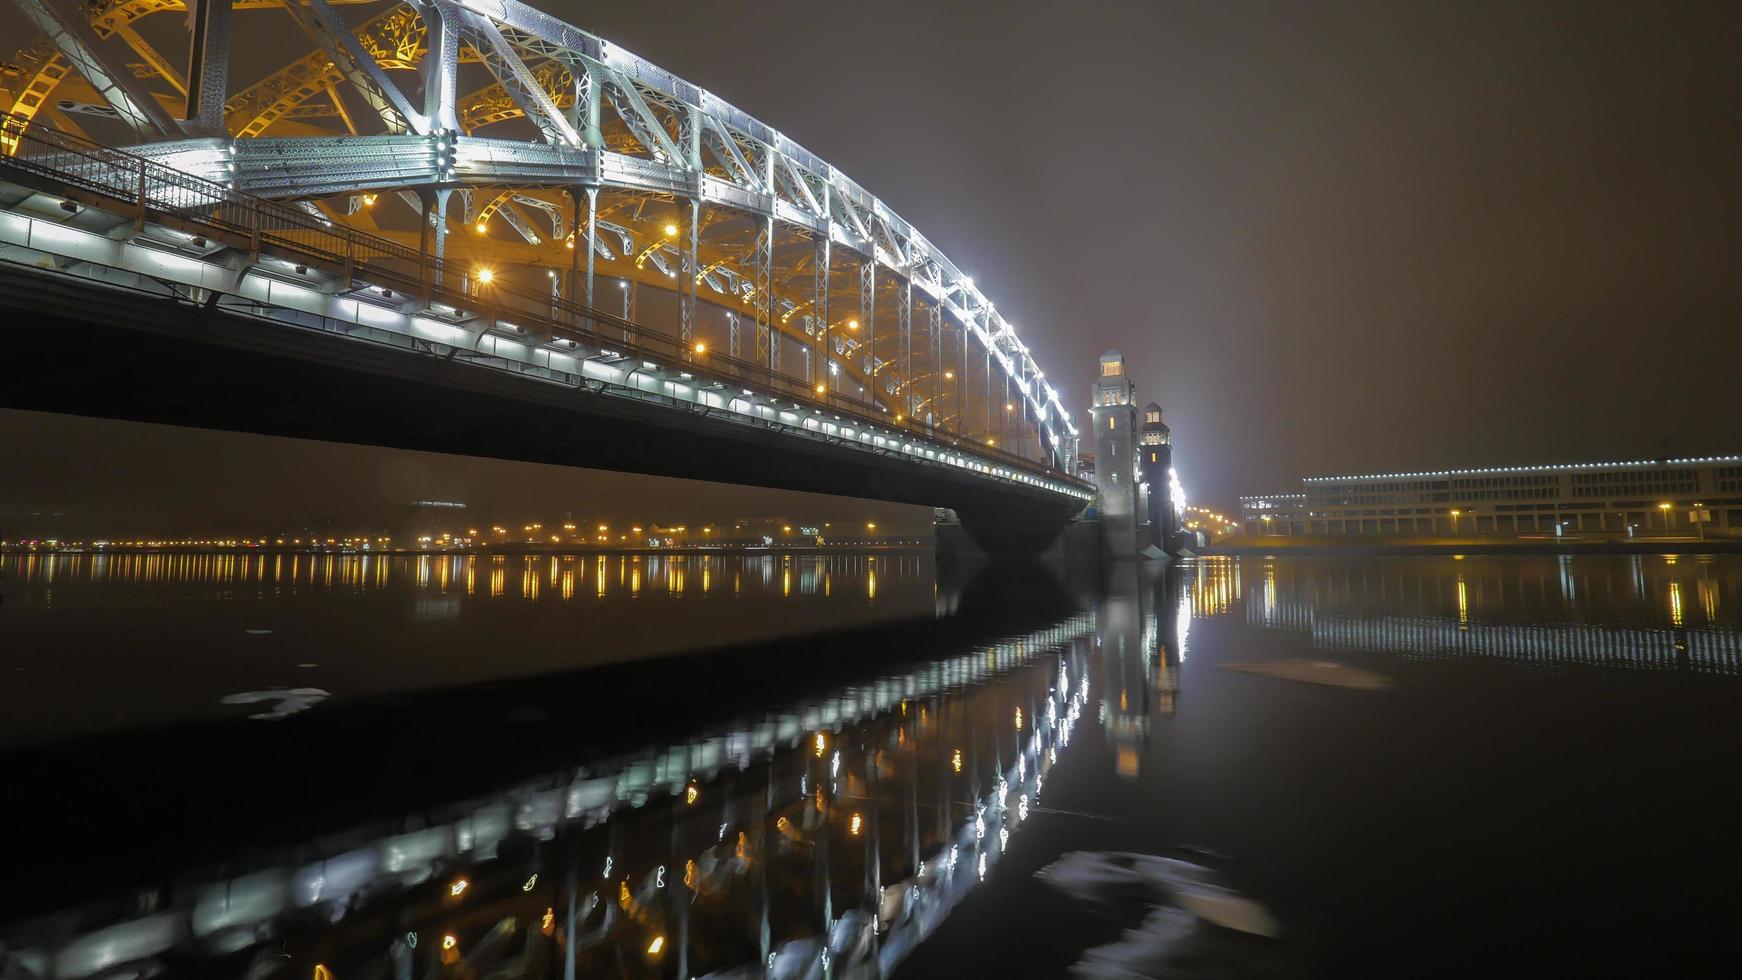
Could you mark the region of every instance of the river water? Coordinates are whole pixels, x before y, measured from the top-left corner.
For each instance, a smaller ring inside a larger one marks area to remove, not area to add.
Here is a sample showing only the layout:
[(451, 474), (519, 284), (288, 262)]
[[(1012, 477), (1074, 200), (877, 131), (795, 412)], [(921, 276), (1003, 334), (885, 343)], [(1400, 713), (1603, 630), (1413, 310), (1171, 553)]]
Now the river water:
[(1081, 575), (1039, 565), (940, 570), (926, 555), (737, 556), (0, 556), (0, 833), (9, 854), (0, 900), (4, 976), (469, 977), (552, 976), (1316, 976), (1502, 973), (1732, 975), (1742, 853), (1730, 809), (1742, 779), (1742, 558), (1704, 556), (1213, 558)]

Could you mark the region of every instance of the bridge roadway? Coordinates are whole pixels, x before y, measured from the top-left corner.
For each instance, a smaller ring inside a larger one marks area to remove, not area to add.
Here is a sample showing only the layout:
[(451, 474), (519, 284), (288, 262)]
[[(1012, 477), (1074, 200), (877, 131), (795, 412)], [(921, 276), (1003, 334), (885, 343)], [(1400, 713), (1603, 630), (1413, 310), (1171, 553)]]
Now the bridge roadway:
[(901, 420), (847, 395), (584, 306), (505, 283), (487, 284), (435, 256), (125, 153), (40, 127), (15, 135), (15, 153), (0, 159), (0, 327), (19, 359), (0, 381), (0, 403), (5, 406), (782, 488), (952, 508), (981, 543), (996, 552), (1037, 551), (1090, 500), (1091, 488), (1044, 465), (956, 433)]

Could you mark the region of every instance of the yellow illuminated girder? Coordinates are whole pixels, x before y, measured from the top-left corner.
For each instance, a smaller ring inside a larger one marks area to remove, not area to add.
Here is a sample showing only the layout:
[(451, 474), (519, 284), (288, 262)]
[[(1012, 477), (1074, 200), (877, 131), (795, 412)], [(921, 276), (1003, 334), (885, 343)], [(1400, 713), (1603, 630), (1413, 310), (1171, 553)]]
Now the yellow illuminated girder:
[[(543, 269), (569, 270), (574, 255), (562, 240), (533, 245), (517, 239), (503, 239), (478, 233), (476, 227), (515, 195), (540, 196), (534, 190), (510, 190), (498, 193), (470, 224), (450, 231), (446, 248), (446, 260), (465, 266), (475, 265), (499, 269), (512, 266), (525, 266)], [(648, 288), (666, 291), (676, 289), (673, 279), (645, 264), (644, 259), (654, 249), (671, 243), (662, 233), (650, 237), (654, 244), (634, 259), (617, 258), (600, 262), (595, 275), (631, 281)], [(892, 397), (862, 371), (857, 359), (844, 358), (837, 362), (841, 376), (863, 385), (868, 395), (892, 414), (906, 411), (899, 402), (900, 390)], [(785, 318), (773, 317), (772, 328), (802, 345), (815, 349), (818, 341), (797, 324), (789, 324)], [(420, 243), (419, 233), (414, 230), (383, 229), (370, 223), (369, 232), (416, 248)], [(721, 308), (741, 310), (741, 315), (751, 319), (758, 297), (722, 298), (712, 304)], [(359, 226), (360, 214), (346, 216), (329, 209), (328, 216), (335, 221)], [(735, 258), (729, 256), (711, 261), (706, 267), (710, 271), (732, 264)], [(792, 315), (798, 315), (813, 302), (807, 298), (795, 305)], [(596, 299), (595, 304), (603, 309), (608, 305)], [(825, 351), (824, 363), (833, 358)]]
[[(185, 82), (169, 65), (148, 46), (129, 27), (151, 13), (186, 11), (185, 0), (98, 0), (90, 5), (91, 26), (100, 39), (119, 32), (153, 69), (164, 75), (166, 81), (185, 96)], [(43, 108), (53, 90), (71, 71), (59, 52), (44, 40), (39, 39), (14, 58), (20, 66), (21, 85), (11, 91), (11, 104), (5, 108), (28, 125)], [(233, 0), (233, 9), (280, 9), (286, 0)], [(15, 138), (0, 137), (0, 154), (10, 155), (14, 151)], [(376, 0), (328, 0), (335, 4), (369, 3)]]

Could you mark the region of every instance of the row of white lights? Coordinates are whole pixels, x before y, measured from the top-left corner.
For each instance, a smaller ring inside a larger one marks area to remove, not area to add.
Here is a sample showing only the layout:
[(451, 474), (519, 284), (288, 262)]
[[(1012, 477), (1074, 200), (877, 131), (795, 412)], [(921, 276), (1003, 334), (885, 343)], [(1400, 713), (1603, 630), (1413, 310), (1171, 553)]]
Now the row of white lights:
[(1306, 477), (1302, 482), (1320, 482), (1346, 480), (1363, 480), (1537, 472), (1561, 472), (1573, 470), (1715, 463), (1742, 461), (1742, 456), (1718, 456), (1714, 457), (1681, 458), (1662, 461), (1647, 460), (1566, 464), (1552, 464), (1536, 466), (1506, 467), (1361, 475)]
[[(916, 440), (904, 434), (878, 430), (869, 425), (858, 424), (859, 431), (873, 433), (892, 441), (901, 440), (901, 451), (917, 455), (932, 453), (928, 458), (967, 468), (1002, 479), (1032, 485), (1087, 500), (1091, 495), (1074, 487), (1030, 475), (1024, 472), (987, 464), (934, 444)], [(642, 360), (642, 369), (651, 371), (668, 370), (655, 362)], [(816, 417), (817, 411), (794, 400), (795, 407)], [(681, 381), (695, 381), (692, 372), (679, 370)], [(777, 413), (781, 411), (778, 407), (778, 399), (764, 395)], [(754, 399), (757, 393), (749, 388), (741, 388), (743, 395)], [(835, 415), (834, 420), (841, 421), (841, 415)], [(682, 384), (666, 380), (668, 384)]]

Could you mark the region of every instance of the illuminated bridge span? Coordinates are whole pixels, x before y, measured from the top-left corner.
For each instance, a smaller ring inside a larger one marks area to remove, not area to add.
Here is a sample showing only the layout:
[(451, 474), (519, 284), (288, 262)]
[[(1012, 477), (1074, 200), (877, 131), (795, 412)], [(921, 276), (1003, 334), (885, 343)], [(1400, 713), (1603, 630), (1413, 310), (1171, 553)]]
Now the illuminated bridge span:
[[(28, 340), (58, 370), (4, 386), (6, 404), (783, 487), (953, 507), (981, 538), (1029, 548), (1087, 503), (1092, 489), (1064, 473), (1071, 417), (1011, 325), (963, 272), (909, 224), (835, 168), (734, 106), (605, 41), (513, 0), (283, 3), (245, 0), (98, 0), (82, 11), (64, 0), (14, 0), (41, 34), (16, 57), (0, 133), (0, 293), (12, 311), (36, 314)], [(237, 50), (285, 50), (285, 36), (306, 38), (306, 55), (250, 73), (231, 52), (231, 39), (249, 37)]]

